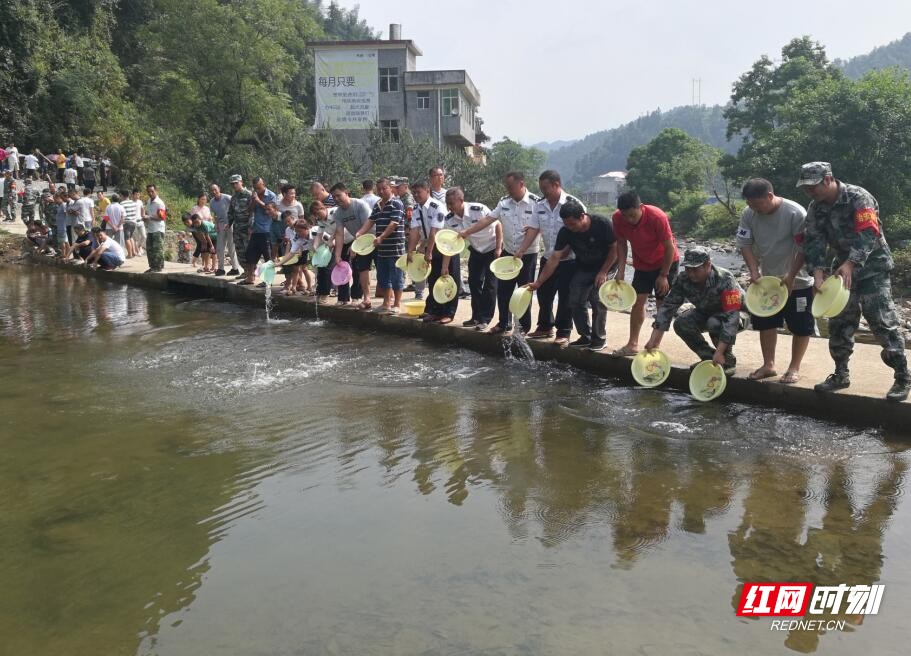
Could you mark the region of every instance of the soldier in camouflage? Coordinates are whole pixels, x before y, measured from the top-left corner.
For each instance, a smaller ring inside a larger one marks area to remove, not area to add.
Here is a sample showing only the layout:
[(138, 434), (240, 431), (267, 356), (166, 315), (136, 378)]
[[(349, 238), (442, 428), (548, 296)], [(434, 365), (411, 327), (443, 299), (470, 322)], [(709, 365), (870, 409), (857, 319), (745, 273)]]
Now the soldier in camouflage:
[[(740, 313), (743, 291), (730, 271), (713, 265), (708, 251), (702, 247), (691, 247), (686, 252), (684, 258), (685, 275), (678, 276), (658, 310), (651, 337), (644, 348), (649, 351), (658, 348), (664, 333), (668, 331), (680, 306), (688, 300), (695, 307), (686, 311), (674, 320), (674, 330), (702, 360), (711, 360), (723, 367), (728, 375), (733, 375), (736, 365), (736, 358), (732, 351), (738, 331), (742, 328)], [(702, 333), (708, 331), (715, 348), (707, 343)]]
[(234, 191), (228, 208), (228, 223), (232, 230), (235, 250), (241, 260), (241, 267), (245, 270), (235, 279), (240, 280), (246, 279), (246, 263), (244, 259), (251, 233), (252, 202), (252, 192), (244, 187), (242, 176), (235, 174), (230, 177), (229, 181)]
[(4, 180), (2, 202), (3, 221), (7, 222), (15, 222), (17, 201), (16, 184), (9, 170), (4, 173)]
[(23, 194), (20, 218), (26, 225), (35, 220), (38, 201), (40, 196), (37, 188), (33, 185), (30, 177), (26, 177), (24, 184), (24, 192)]
[[(813, 162), (803, 165), (797, 185), (812, 199), (808, 209), (803, 245), (808, 270), (813, 273), (816, 289), (820, 287), (829, 271), (841, 277), (851, 292), (843, 313), (829, 320), (829, 351), (835, 363), (835, 372), (814, 387), (818, 391), (833, 391), (850, 386), (848, 364), (854, 345), (854, 335), (862, 313), (873, 333), (883, 346), (882, 359), (895, 373), (895, 382), (887, 394), (887, 400), (897, 402), (905, 400), (911, 390), (911, 377), (908, 370), (903, 341), (891, 293), (892, 256), (882, 231), (877, 200), (866, 190), (834, 179), (830, 163)], [(834, 255), (834, 261), (827, 262), (828, 248)]]

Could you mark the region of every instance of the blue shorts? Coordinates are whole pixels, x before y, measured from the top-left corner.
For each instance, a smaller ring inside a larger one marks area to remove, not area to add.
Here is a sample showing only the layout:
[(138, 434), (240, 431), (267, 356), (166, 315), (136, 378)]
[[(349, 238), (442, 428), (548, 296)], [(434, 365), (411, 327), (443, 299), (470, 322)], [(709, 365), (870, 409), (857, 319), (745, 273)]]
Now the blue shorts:
[(377, 273), (377, 287), (402, 291), (404, 287), (404, 272), (394, 265), (398, 257), (381, 257), (377, 256), (375, 261)]

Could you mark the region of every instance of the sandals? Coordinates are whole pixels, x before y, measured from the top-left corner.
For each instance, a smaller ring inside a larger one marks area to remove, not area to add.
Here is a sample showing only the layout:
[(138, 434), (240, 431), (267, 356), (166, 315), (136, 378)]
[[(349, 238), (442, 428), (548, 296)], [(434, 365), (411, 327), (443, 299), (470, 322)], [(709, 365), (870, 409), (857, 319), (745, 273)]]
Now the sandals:
[(512, 332), (512, 328), (505, 328), (498, 325), (490, 330), (488, 334), (494, 335), (503, 334), (508, 334)]
[(628, 345), (624, 345), (624, 346), (618, 349), (614, 350), (611, 354), (612, 356), (623, 357), (631, 357), (637, 355), (638, 351), (631, 349)]
[(440, 318), (437, 322), (438, 323), (442, 325), (444, 325), (452, 323), (453, 319), (454, 318), (447, 316), (445, 316)]
[(356, 306), (356, 309), (360, 311), (372, 311), (372, 303), (367, 301), (363, 301)]
[(788, 370), (780, 379), (779, 382), (782, 384), (789, 385), (797, 383), (800, 379), (800, 376), (799, 372), (792, 371)]
[(749, 374), (749, 379), (754, 381), (758, 381), (769, 378), (774, 377), (778, 375), (776, 371), (772, 370), (767, 370), (764, 372), (762, 372), (762, 368), (760, 368)]

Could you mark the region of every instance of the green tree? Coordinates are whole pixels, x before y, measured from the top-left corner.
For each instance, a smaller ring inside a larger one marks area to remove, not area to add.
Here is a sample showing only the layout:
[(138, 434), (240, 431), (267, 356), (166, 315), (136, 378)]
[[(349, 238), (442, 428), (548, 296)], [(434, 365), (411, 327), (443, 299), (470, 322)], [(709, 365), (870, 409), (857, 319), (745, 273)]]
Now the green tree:
[(750, 161), (768, 163), (755, 171), (771, 180), (778, 190), (792, 190), (801, 163), (819, 160), (831, 162), (837, 178), (866, 187), (879, 201), (885, 226), (889, 227), (889, 216), (904, 213), (911, 209), (911, 81), (908, 74), (894, 68), (870, 73), (857, 81), (838, 76), (792, 97), (777, 110), (777, 129), (754, 141), (750, 151)]
[(682, 196), (694, 193), (705, 193), (705, 189), (711, 185), (717, 170), (715, 165), (720, 155), (719, 151), (675, 128), (666, 128), (647, 144), (633, 149), (629, 156), (627, 164), (628, 173), (627, 180), (630, 187), (636, 190), (644, 201), (667, 209), (676, 204)]
[(734, 83), (730, 103), (723, 113), (728, 122), (727, 138), (741, 137), (743, 141), (735, 158), (724, 158), (723, 167), (727, 177), (741, 181), (767, 170), (776, 163), (768, 159), (760, 144), (780, 127), (781, 111), (791, 98), (808, 93), (820, 85), (843, 78), (841, 71), (829, 62), (823, 46), (806, 36), (794, 39), (781, 49), (781, 62), (776, 65), (767, 55), (762, 57)]

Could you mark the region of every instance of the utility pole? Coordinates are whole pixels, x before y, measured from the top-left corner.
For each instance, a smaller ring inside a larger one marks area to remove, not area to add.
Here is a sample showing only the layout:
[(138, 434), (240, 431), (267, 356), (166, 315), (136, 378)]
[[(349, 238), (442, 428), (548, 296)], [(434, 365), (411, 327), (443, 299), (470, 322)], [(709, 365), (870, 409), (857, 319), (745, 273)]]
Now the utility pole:
[(701, 106), (701, 78), (692, 78), (691, 81), (691, 87), (692, 105), (697, 106)]

